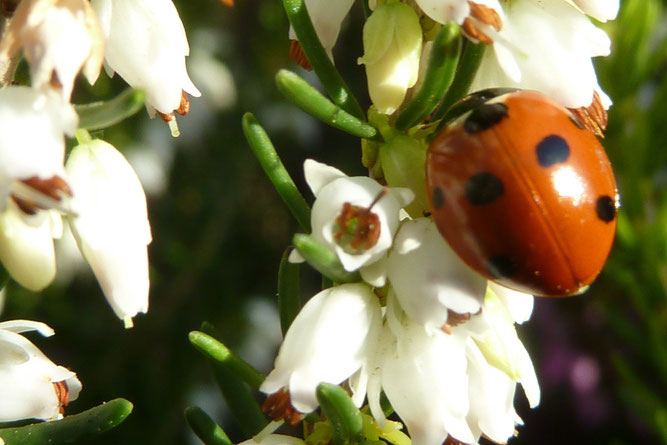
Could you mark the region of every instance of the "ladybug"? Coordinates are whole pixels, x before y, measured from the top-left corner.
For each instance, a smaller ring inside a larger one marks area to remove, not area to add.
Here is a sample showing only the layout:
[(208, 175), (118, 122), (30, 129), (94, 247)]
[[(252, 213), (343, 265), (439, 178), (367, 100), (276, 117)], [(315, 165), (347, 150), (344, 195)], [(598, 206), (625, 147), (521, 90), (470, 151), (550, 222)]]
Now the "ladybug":
[(610, 251), (615, 232), (619, 198), (612, 168), (603, 148), (593, 133), (586, 129), (569, 110), (539, 92), (526, 90), (485, 90), (467, 97), (452, 108), (453, 118), (429, 144), (426, 159), (426, 179), (431, 211), (439, 231), (462, 260), (485, 277), (502, 285), (525, 293), (542, 296), (566, 296), (583, 292), (599, 273)]

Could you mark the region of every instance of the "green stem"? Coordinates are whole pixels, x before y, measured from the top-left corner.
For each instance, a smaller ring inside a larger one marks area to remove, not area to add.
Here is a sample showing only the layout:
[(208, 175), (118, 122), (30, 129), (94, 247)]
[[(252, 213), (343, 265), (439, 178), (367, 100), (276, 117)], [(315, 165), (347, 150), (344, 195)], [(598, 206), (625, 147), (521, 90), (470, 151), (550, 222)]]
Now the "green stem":
[(363, 420), (359, 409), (354, 404), (344, 389), (339, 386), (325, 383), (322, 383), (317, 386), (316, 395), (322, 409), (332, 427), (334, 445), (348, 445), (362, 442), (363, 436)]
[(237, 356), (223, 344), (210, 335), (199, 331), (191, 331), (189, 334), (189, 341), (201, 352), (215, 363), (227, 369), (237, 378), (243, 381), (252, 387), (258, 389), (265, 377), (262, 373)]
[(144, 107), (146, 95), (143, 91), (128, 88), (117, 96), (109, 101), (99, 102), (81, 105), (75, 105), (75, 109), (80, 116), (79, 127), (89, 130), (100, 130), (114, 125), (131, 116)]
[(434, 121), (442, 118), (451, 106), (466, 95), (477, 71), (481, 63), (487, 45), (482, 43), (476, 44), (468, 42), (465, 47), (456, 75), (440, 107), (435, 112), (433, 116)]
[(303, 230), (310, 232), (310, 208), (297, 188), (289, 174), (286, 170), (267, 134), (254, 116), (250, 113), (245, 113), (242, 122), (244, 134), (253, 152), (256, 156), (264, 170), (279, 194), (290, 210)]
[(186, 420), (193, 431), (202, 442), (206, 445), (233, 445), (233, 442), (229, 438), (221, 427), (216, 423), (199, 407), (187, 407), (185, 410), (185, 414)]
[(352, 115), (362, 120), (364, 119), (364, 114), (356, 99), (339, 73), (323, 47), (314, 28), (306, 7), (305, 0), (283, 0), (283, 5), (289, 20), (295, 32), (301, 46), (307, 58), (328, 94), (332, 97), (333, 102)]
[(82, 438), (102, 433), (120, 424), (132, 412), (133, 404), (127, 400), (118, 398), (105, 403), (78, 414), (66, 416), (61, 420), (31, 424), (21, 427), (0, 429), (0, 442), (9, 445), (53, 445), (61, 443), (75, 441)]
[(461, 51), (460, 26), (455, 23), (448, 23), (442, 27), (435, 39), (429, 58), (428, 65), (422, 85), (409, 103), (397, 118), (395, 126), (398, 130), (404, 131), (421, 122), (437, 107), (453, 81)]
[(279, 90), (286, 98), (303, 110), (331, 126), (358, 137), (368, 139), (374, 138), (377, 133), (376, 129), (372, 126), (345, 111), (340, 107), (332, 102), (295, 73), (282, 69), (276, 75), (276, 83)]
[(301, 308), (301, 302), (299, 276), (299, 264), (292, 263), (288, 262), (289, 250), (284, 252), (280, 265), (278, 280), (278, 299), (281, 327), (282, 332), (284, 337), (292, 322), (297, 315)]
[(296, 248), (309, 264), (325, 276), (337, 283), (356, 282), (360, 281), (360, 276), (358, 272), (349, 272), (344, 269), (336, 254), (326, 246), (317, 241), (309, 235), (301, 234), (294, 234), (293, 243)]

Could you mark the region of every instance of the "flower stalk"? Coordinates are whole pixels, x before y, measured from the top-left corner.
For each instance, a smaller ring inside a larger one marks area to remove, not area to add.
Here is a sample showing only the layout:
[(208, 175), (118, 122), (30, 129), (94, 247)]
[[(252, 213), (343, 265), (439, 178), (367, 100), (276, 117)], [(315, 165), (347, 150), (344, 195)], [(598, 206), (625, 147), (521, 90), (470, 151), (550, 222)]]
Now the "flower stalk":
[(110, 100), (74, 106), (75, 110), (79, 116), (79, 128), (87, 129), (91, 131), (104, 129), (117, 124), (135, 114), (144, 107), (146, 96), (145, 91), (129, 88)]

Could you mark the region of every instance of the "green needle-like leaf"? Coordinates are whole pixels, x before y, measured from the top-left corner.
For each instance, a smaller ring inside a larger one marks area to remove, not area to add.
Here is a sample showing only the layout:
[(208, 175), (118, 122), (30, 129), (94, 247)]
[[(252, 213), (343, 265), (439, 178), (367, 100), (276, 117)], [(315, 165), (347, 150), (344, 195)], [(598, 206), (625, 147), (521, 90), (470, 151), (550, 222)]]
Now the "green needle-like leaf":
[(325, 383), (322, 383), (317, 386), (316, 393), (317, 398), (322, 410), (331, 424), (333, 432), (333, 443), (336, 445), (343, 445), (360, 443), (363, 437), (363, 421), (361, 413), (355, 406), (346, 391), (339, 386)]
[(132, 403), (127, 400), (118, 398), (78, 414), (67, 416), (61, 420), (31, 424), (22, 427), (0, 429), (0, 438), (6, 445), (53, 445), (61, 443), (70, 442), (92, 435), (100, 434), (120, 424), (131, 412), (133, 408)]
[(195, 346), (207, 355), (217, 384), (244, 434), (250, 436), (257, 434), (266, 426), (267, 421), (247, 383), (251, 384), (255, 389), (259, 387), (264, 376), (249, 365), (234, 355), (221, 343), (211, 336), (216, 334), (212, 325), (203, 322), (202, 328), (208, 331), (208, 333), (196, 332), (190, 332), (190, 340)]
[(189, 334), (189, 340), (196, 348), (215, 363), (220, 365), (231, 372), (235, 377), (256, 389), (258, 389), (265, 377), (264, 375), (249, 364), (237, 356), (223, 344), (208, 334), (198, 331), (191, 331)]
[(251, 113), (245, 113), (242, 122), (243, 130), (246, 138), (252, 150), (256, 156), (265, 172), (301, 227), (306, 231), (310, 232), (310, 208), (294, 183), (284, 166), (266, 132)]
[(308, 60), (333, 102), (352, 115), (363, 120), (364, 114), (360, 106), (324, 49), (316, 33), (306, 7), (305, 0), (283, 0), (283, 5), (291, 25)]
[(185, 410), (185, 416), (188, 423), (192, 430), (203, 443), (207, 445), (233, 445), (233, 443), (228, 437), (222, 428), (216, 423), (200, 408), (195, 406), (196, 407), (187, 407)]
[(144, 107), (146, 95), (143, 91), (128, 88), (113, 99), (103, 102), (98, 102), (81, 105), (75, 105), (75, 109), (80, 116), (79, 127), (90, 130), (98, 130), (110, 127), (120, 122), (134, 114)]
[(476, 73), (481, 63), (487, 45), (482, 43), (476, 44), (469, 42), (466, 45), (454, 79), (440, 107), (433, 115), (433, 120), (437, 120), (442, 118), (451, 106), (467, 94)]
[(439, 104), (453, 81), (460, 55), (461, 47), (460, 26), (455, 23), (448, 23), (441, 28), (433, 43), (423, 83), (413, 98), (403, 111), (398, 117), (395, 125), (397, 129), (403, 131), (423, 121)]
[(336, 254), (327, 247), (317, 241), (309, 235), (303, 234), (294, 234), (293, 243), (296, 248), (309, 264), (325, 276), (338, 283), (357, 282), (361, 279), (358, 272), (349, 272), (344, 269)]
[(372, 126), (349, 113), (333, 103), (294, 72), (282, 69), (276, 75), (276, 83), (279, 90), (285, 97), (306, 112), (321, 120), (325, 123), (355, 136), (368, 139), (374, 138), (377, 134), (376, 129)]
[(299, 264), (291, 263), (288, 261), (289, 253), (289, 248), (283, 255), (280, 265), (278, 280), (278, 299), (281, 327), (282, 332), (284, 336), (292, 322), (297, 315), (301, 308), (301, 302), (299, 276)]

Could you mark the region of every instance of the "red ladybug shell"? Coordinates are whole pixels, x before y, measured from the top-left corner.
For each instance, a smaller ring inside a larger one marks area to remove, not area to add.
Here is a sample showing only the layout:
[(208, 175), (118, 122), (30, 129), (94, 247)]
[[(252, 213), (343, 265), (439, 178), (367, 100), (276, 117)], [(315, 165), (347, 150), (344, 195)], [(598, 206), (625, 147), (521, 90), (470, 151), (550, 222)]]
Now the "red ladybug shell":
[(486, 277), (500, 284), (529, 294), (549, 296), (563, 296), (582, 292), (598, 275), (610, 251), (615, 232), (618, 194), (611, 166), (603, 148), (594, 135), (583, 127), (569, 111), (542, 94), (532, 91), (516, 91), (478, 104), (471, 111), (447, 126), (429, 145), (426, 161), (426, 177), (432, 215), (441, 233), (456, 253), (470, 266)]

